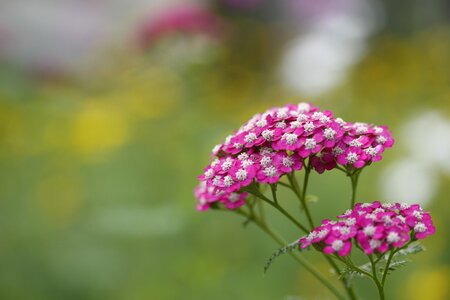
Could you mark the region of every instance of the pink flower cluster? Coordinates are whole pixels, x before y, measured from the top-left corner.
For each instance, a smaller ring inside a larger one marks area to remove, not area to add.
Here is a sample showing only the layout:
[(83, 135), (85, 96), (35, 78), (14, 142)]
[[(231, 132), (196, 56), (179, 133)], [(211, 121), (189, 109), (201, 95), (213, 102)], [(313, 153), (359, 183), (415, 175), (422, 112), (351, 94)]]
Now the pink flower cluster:
[(234, 195), (242, 188), (249, 185), (254, 181), (261, 183), (276, 183), (282, 175), (301, 169), (305, 160), (309, 157), (311, 166), (319, 173), (335, 168), (339, 164), (350, 170), (360, 168), (379, 160), (385, 148), (391, 147), (394, 142), (390, 132), (383, 126), (376, 126), (364, 123), (350, 123), (334, 117), (332, 111), (321, 111), (316, 107), (308, 103), (301, 103), (297, 105), (289, 104), (283, 107), (270, 109), (263, 113), (254, 116), (232, 135), (228, 136), (223, 144), (218, 145), (212, 150), (214, 159), (199, 178), (201, 183), (196, 189), (199, 210), (207, 210), (212, 203), (221, 202), (231, 209), (244, 205), (245, 196)]
[(435, 230), (429, 213), (425, 211), (417, 204), (412, 205), (395, 203), (396, 204), (388, 203), (382, 204), (377, 201), (372, 203), (357, 203), (352, 210), (348, 210), (343, 214), (338, 216), (339, 221), (324, 220), (321, 225), (316, 228), (306, 236), (299, 239), (299, 245), (303, 249), (313, 245), (327, 254), (331, 254), (336, 253), (340, 256), (345, 256), (349, 254), (352, 248), (353, 242), (367, 254), (371, 254), (375, 252), (383, 253), (391, 249), (400, 248), (406, 245), (410, 240), (423, 239), (427, 236), (434, 234)]

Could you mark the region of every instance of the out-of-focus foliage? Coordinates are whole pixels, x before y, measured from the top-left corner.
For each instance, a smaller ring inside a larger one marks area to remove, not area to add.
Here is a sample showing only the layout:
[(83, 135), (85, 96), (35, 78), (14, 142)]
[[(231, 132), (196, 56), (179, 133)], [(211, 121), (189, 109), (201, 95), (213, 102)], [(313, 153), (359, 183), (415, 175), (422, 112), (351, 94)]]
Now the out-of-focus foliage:
[[(353, 61), (338, 66), (318, 53), (320, 68), (311, 67), (311, 74), (320, 70), (337, 73), (338, 79), (324, 89), (287, 86), (282, 61), (293, 40), (300, 38), (299, 47), (303, 47), (315, 33), (327, 31), (320, 26), (333, 18), (328, 9), (320, 14), (330, 1), (310, 7), (307, 1), (291, 1), (300, 9), (299, 14), (272, 1), (250, 1), (245, 5), (236, 1), (216, 0), (203, 7), (223, 30), (218, 38), (199, 32), (169, 31), (145, 49), (136, 47), (140, 21), (125, 27), (126, 17), (116, 13), (126, 30), (114, 32), (112, 40), (93, 50), (101, 59), (88, 59), (87, 67), (80, 70), (40, 69), (16, 62), (5, 45), (14, 35), (0, 18), (0, 55), (0, 81), (0, 299), (270, 299), (325, 298), (330, 296), (315, 280), (286, 256), (279, 258), (269, 273), (263, 276), (263, 263), (277, 247), (252, 225), (244, 228), (238, 215), (216, 212), (199, 213), (194, 210), (193, 188), (212, 147), (254, 113), (287, 102), (310, 101), (351, 121), (364, 120), (387, 125), (392, 129), (397, 143), (380, 164), (369, 167), (361, 176), (358, 197), (363, 201), (386, 200), (386, 185), (382, 179), (396, 174), (389, 168), (406, 159), (414, 162), (433, 183), (428, 185), (418, 174), (404, 172), (398, 182), (413, 186), (427, 195), (427, 199), (412, 199), (424, 202), (436, 221), (437, 233), (424, 243), (428, 251), (413, 257), (414, 263), (399, 270), (390, 278), (388, 299), (450, 299), (449, 246), (450, 211), (448, 202), (450, 137), (448, 129), (450, 122), (450, 32), (445, 0), (396, 4), (390, 1), (366, 1), (380, 11), (375, 31), (331, 44), (360, 47)], [(311, 208), (317, 219), (332, 216), (346, 207), (350, 193), (349, 183), (339, 172), (312, 177), (311, 190), (320, 200)], [(427, 143), (435, 143), (436, 147), (424, 146), (429, 156), (441, 159), (432, 162), (414, 154), (406, 125), (428, 114), (438, 116), (444, 130), (429, 127)], [(274, 213), (268, 213), (274, 224), (291, 241), (300, 235)], [(377, 299), (368, 281), (355, 279), (358, 291), (367, 299)], [(162, 8), (154, 4), (149, 9), (143, 4), (138, 15), (152, 21)], [(304, 253), (318, 268), (327, 273), (327, 264)], [(340, 10), (355, 7), (357, 1), (342, 0)], [(296, 202), (287, 197), (282, 203), (294, 209)], [(310, 53), (302, 48), (298, 53)]]

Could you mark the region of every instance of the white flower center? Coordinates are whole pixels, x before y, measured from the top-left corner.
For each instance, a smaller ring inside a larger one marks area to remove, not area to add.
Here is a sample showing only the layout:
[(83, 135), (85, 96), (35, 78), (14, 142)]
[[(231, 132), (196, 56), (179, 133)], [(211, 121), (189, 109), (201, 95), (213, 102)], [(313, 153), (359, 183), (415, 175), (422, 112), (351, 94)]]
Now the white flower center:
[(282, 161), (282, 164), (286, 167), (292, 167), (292, 166), (294, 163), (293, 159), (290, 157), (284, 157)]
[(319, 231), (317, 235), (317, 237), (319, 237), (321, 239), (325, 238), (326, 236), (329, 232), (329, 230), (327, 229), (323, 229)]
[(315, 129), (315, 125), (311, 122), (308, 122), (303, 125), (305, 126), (303, 126), (305, 131), (309, 133), (310, 132), (311, 132)]
[(245, 168), (253, 165), (254, 163), (255, 162), (249, 159), (247, 160), (242, 161), (242, 164), (241, 165)]
[(409, 208), (411, 206), (407, 203), (401, 203), (400, 206), (401, 209), (404, 210)]
[(390, 232), (387, 236), (387, 242), (390, 243), (395, 243), (399, 241), (400, 239), (400, 237), (398, 233), (396, 232)]
[(230, 175), (226, 175), (228, 176), (225, 176), (223, 181), (225, 186), (229, 187), (234, 184), (234, 181)]
[(400, 223), (405, 223), (406, 219), (406, 218), (400, 215), (396, 217), (402, 222)]
[(340, 230), (341, 235), (345, 235), (350, 233), (350, 228), (346, 227), (341, 227)]
[(294, 121), (290, 123), (290, 127), (293, 128), (298, 128), (302, 126), (302, 123), (298, 121)]
[(263, 171), (267, 178), (268, 177), (273, 177), (277, 175), (277, 171), (274, 166), (272, 166), (265, 168), (264, 171)]
[(277, 118), (283, 119), (288, 117), (287, 110), (288, 109), (279, 109), (277, 112)]
[(289, 133), (285, 133), (283, 136), (286, 141), (287, 144), (290, 145), (294, 145), (298, 140), (298, 136), (296, 134), (292, 133), (291, 134)]
[(323, 116), (325, 115), (321, 112), (315, 112), (312, 114), (312, 118), (313, 120), (317, 120), (319, 119)]
[(366, 126), (360, 126), (356, 128), (356, 133), (358, 134), (362, 134), (367, 133), (368, 129), (368, 127)]
[(427, 229), (425, 225), (423, 223), (419, 222), (414, 226), (414, 231), (417, 232), (421, 233), (426, 231)]
[(387, 138), (383, 136), (378, 136), (376, 139), (376, 141), (380, 144), (384, 144), (387, 140)]
[(232, 159), (228, 158), (222, 163), (221, 167), (223, 171), (228, 171), (231, 167), (233, 162)]
[(247, 179), (248, 172), (247, 171), (243, 169), (239, 169), (236, 173), (236, 177), (239, 181), (243, 181)]
[(256, 134), (254, 133), (249, 133), (244, 137), (244, 141), (247, 143), (251, 143), (254, 142), (257, 138)]
[(233, 147), (237, 149), (239, 149), (243, 147), (243, 144), (239, 143), (237, 143), (237, 142), (233, 144)]
[(219, 164), (220, 162), (220, 160), (216, 158), (217, 159), (213, 159), (215, 160), (211, 163), (211, 167), (213, 167)]
[(422, 216), (422, 212), (418, 211), (414, 211), (413, 214), (414, 217), (418, 220), (422, 220), (423, 214)]
[(381, 212), (385, 212), (383, 208), (378, 208), (376, 209), (371, 213), (376, 214)]
[(330, 140), (335, 138), (336, 134), (336, 131), (331, 128), (326, 128), (324, 131), (324, 135), (326, 139)]
[(263, 127), (267, 126), (267, 122), (265, 118), (263, 118), (256, 122), (256, 126), (259, 127)]
[(345, 121), (341, 118), (336, 118), (335, 120), (341, 127), (345, 125)]
[(364, 150), (366, 154), (371, 155), (369, 156), (373, 156), (372, 157), (377, 155), (379, 151), (379, 149), (372, 147), (370, 147)]
[(238, 159), (242, 161), (246, 160), (250, 157), (249, 156), (248, 154), (244, 152), (245, 153), (242, 153), (238, 155)]
[(272, 162), (272, 158), (268, 156), (263, 156), (261, 159), (260, 163), (262, 167), (268, 167)]
[(357, 147), (361, 147), (362, 145), (362, 144), (359, 139), (359, 138), (352, 140), (349, 144), (350, 146)]
[(349, 152), (347, 155), (347, 159), (348, 163), (352, 164), (356, 162), (357, 160), (358, 162), (359, 156), (355, 153), (353, 152)]
[(269, 155), (273, 153), (274, 152), (272, 148), (264, 147), (262, 149), (261, 147), (260, 154), (263, 155)]
[(341, 148), (338, 146), (337, 146), (333, 148), (332, 151), (334, 156), (337, 156), (343, 154), (345, 151)]
[(324, 124), (329, 123), (331, 121), (330, 117), (329, 117), (325, 115), (324, 115), (320, 118), (320, 122)]
[(377, 240), (371, 240), (369, 243), (369, 244), (372, 249), (376, 249), (377, 248), (381, 245), (381, 241)]
[(363, 231), (366, 236), (373, 236), (373, 235), (375, 232), (376, 228), (374, 226), (370, 225), (366, 226), (363, 230)]
[(315, 148), (317, 144), (315, 140), (312, 138), (308, 138), (310, 139), (306, 139), (305, 144), (305, 148), (308, 150), (314, 149)]
[(308, 118), (309, 117), (305, 114), (299, 114), (297, 117), (297, 121), (299, 122), (303, 122), (307, 120)]
[(377, 126), (375, 127), (374, 128), (374, 132), (377, 134), (381, 134), (383, 132), (383, 128)]
[(344, 244), (343, 241), (339, 240), (336, 240), (332, 242), (331, 246), (334, 251), (339, 251), (343, 248)]
[(206, 179), (211, 179), (213, 177), (214, 173), (212, 169), (207, 169), (209, 170), (205, 171), (204, 175)]
[(368, 214), (367, 213), (366, 218), (373, 220), (375, 220), (377, 218), (375, 214), (371, 213), (372, 214)]
[(264, 130), (261, 134), (266, 141), (271, 141), (273, 139), (274, 135), (274, 131), (272, 130)]
[(286, 124), (284, 121), (281, 121), (276, 123), (276, 127), (279, 128), (285, 129), (287, 125)]
[(356, 219), (354, 218), (350, 218), (346, 220), (345, 223), (347, 226), (351, 226), (356, 224)]

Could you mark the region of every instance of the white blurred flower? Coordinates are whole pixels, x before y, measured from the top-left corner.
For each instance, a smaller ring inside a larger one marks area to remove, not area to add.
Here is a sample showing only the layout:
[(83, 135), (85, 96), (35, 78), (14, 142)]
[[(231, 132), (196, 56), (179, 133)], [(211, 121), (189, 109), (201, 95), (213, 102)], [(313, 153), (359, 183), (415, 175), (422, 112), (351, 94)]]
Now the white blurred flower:
[(423, 206), (426, 206), (428, 202), (432, 199), (436, 192), (438, 187), (438, 176), (429, 166), (418, 160), (413, 158), (406, 158), (397, 162), (396, 162), (385, 169), (381, 177), (381, 184), (383, 196), (386, 201), (412, 203), (418, 203)]
[(1, 52), (2, 58), (12, 63), (32, 70), (69, 73), (85, 68), (87, 63), (97, 62), (102, 59), (102, 53), (98, 50), (106, 43), (124, 38), (136, 19), (144, 11), (155, 11), (162, 6), (172, 5), (176, 0), (147, 0), (125, 1), (120, 0), (102, 1), (70, 0), (2, 0), (0, 4), (0, 28), (4, 37)]
[(447, 174), (450, 174), (450, 120), (446, 119), (441, 113), (434, 111), (430, 111), (410, 120), (404, 127), (402, 131), (402, 139), (411, 155), (417, 159), (419, 159), (431, 167), (436, 170), (441, 170)]
[[(345, 79), (350, 68), (364, 57), (366, 48), (366, 40), (380, 25), (380, 10), (371, 0), (347, 0), (332, 9), (324, 9), (304, 24), (308, 30), (288, 45), (281, 66), (281, 74), (283, 82), (290, 88), (307, 96), (315, 96), (325, 92), (339, 84)], [(307, 6), (309, 2), (299, 0), (300, 7)]]
[(399, 145), (403, 145), (410, 154), (401, 161), (394, 163), (385, 170), (380, 182), (383, 194), (392, 201), (412, 203), (418, 203), (425, 206), (434, 196), (438, 188), (440, 179), (439, 176), (440, 171), (450, 175), (450, 121), (440, 113), (435, 111), (428, 111), (419, 116), (413, 118), (405, 124), (398, 139)]

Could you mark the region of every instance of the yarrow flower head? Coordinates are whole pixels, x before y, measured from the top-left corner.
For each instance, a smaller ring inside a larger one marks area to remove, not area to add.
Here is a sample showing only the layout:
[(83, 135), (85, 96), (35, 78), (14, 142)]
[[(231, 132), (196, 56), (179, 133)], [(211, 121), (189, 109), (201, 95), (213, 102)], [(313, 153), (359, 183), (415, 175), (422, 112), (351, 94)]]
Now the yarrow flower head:
[[(334, 117), (332, 111), (320, 111), (318, 107), (308, 103), (300, 103), (296, 105), (290, 104), (277, 108), (272, 108), (263, 113), (255, 115), (234, 133), (226, 138), (224, 142), (214, 147), (212, 154), (213, 160), (205, 169), (203, 174), (199, 177), (200, 183), (195, 192), (198, 202), (197, 209), (205, 210), (214, 204), (222, 203), (228, 208), (236, 208), (245, 204), (245, 199), (248, 195), (241, 190), (254, 182), (274, 184), (278, 182), (283, 175), (300, 170), (308, 159), (311, 168), (315, 169), (318, 173), (333, 169), (340, 165), (348, 170), (358, 169), (380, 160), (385, 148), (391, 147), (394, 141), (390, 132), (383, 126), (376, 126), (364, 123), (350, 123)], [(329, 246), (340, 250), (346, 248), (337, 242), (332, 246), (333, 240)], [(235, 194), (239, 194), (238, 199)]]
[(374, 253), (383, 253), (391, 249), (401, 248), (411, 241), (422, 239), (435, 233), (435, 228), (432, 222), (430, 214), (422, 209), (418, 204), (411, 205), (396, 203), (381, 204), (377, 201), (372, 203), (357, 203), (352, 209), (347, 211), (338, 217), (339, 221), (324, 220), (321, 225), (317, 227), (307, 235), (299, 239), (298, 243), (301, 249), (307, 248), (312, 245), (326, 254), (331, 254), (335, 253), (340, 256), (345, 256), (349, 254), (353, 244), (362, 249), (368, 255)]

